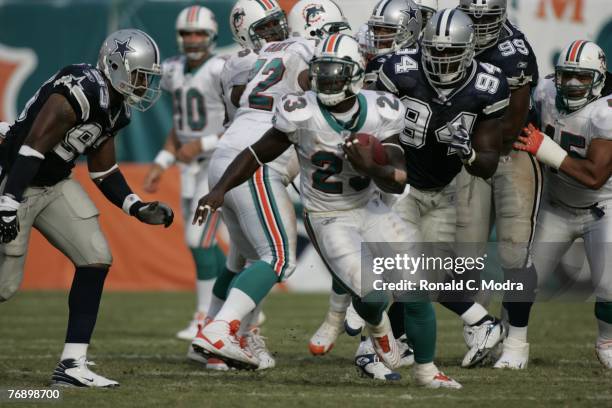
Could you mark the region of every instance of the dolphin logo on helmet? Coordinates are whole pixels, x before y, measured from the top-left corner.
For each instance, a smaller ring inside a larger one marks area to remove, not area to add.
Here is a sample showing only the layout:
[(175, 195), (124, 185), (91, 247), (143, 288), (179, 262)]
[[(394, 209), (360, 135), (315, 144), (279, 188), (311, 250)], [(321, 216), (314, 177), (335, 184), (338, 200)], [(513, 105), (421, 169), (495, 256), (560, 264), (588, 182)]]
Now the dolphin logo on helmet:
[(310, 27), (312, 23), (319, 21), (321, 17), (321, 13), (325, 13), (325, 8), (320, 4), (313, 4), (304, 9), (304, 18), (306, 22), (306, 27)]

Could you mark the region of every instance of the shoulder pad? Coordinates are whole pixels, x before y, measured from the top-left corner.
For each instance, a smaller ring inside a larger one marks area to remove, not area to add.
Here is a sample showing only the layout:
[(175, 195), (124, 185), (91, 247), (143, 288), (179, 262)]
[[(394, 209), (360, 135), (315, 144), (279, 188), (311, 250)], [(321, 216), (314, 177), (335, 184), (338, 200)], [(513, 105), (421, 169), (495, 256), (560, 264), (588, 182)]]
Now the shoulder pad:
[(600, 98), (592, 103), (595, 105), (591, 113), (591, 124), (596, 132), (593, 136), (604, 137), (608, 139), (612, 138), (612, 95), (608, 95)]
[(293, 93), (284, 95), (279, 101), (276, 109), (286, 120), (295, 123), (305, 122), (311, 118), (313, 114), (313, 108), (316, 107), (316, 95), (312, 92), (304, 93)]
[(400, 99), (391, 93), (379, 91), (378, 92), (370, 91), (362, 91), (365, 97), (374, 104), (378, 113), (383, 119), (391, 121), (396, 120), (399, 116), (403, 116), (404, 111), (403, 110), (404, 106)]

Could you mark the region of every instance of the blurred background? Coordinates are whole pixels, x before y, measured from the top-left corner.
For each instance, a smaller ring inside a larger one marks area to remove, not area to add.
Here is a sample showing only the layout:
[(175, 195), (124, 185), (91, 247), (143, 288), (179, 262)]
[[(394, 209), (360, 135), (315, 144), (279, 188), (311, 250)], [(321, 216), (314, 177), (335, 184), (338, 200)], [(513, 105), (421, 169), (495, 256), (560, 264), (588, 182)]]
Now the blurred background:
[[(218, 54), (229, 53), (236, 49), (230, 34), (228, 19), (234, 0), (179, 1), (157, 0), (0, 0), (0, 120), (11, 122), (42, 83), (60, 68), (68, 64), (85, 62), (95, 64), (99, 47), (108, 33), (120, 28), (134, 27), (146, 31), (157, 41), (164, 59), (177, 53), (174, 25), (176, 16), (181, 9), (195, 3), (208, 7), (216, 14), (219, 25)], [(194, 277), (192, 260), (183, 242), (181, 219), (167, 230), (145, 226), (126, 216), (118, 209), (107, 203), (88, 178), (86, 169), (78, 165), (75, 174), (100, 208), (102, 227), (111, 245), (115, 260), (106, 283), (107, 290), (188, 290), (193, 288)], [(537, 54), (541, 76), (552, 72), (553, 62), (560, 50), (571, 41), (578, 38), (594, 40), (612, 57), (612, 2), (608, 0), (508, 0), (510, 18), (527, 36)], [(131, 126), (122, 132), (116, 142), (123, 171), (133, 188), (146, 200), (156, 199), (169, 202), (177, 210), (179, 194), (178, 172), (174, 169), (167, 170), (159, 193), (151, 197), (140, 189), (148, 165), (162, 145), (171, 126), (171, 105), (169, 97), (164, 97), (147, 113), (134, 112)], [(67, 289), (72, 281), (73, 267), (67, 259), (37, 234), (33, 234), (27, 262), (24, 289)], [(312, 249), (303, 245), (297, 271), (284, 290), (329, 290), (329, 277)], [(354, 30), (365, 23), (377, 0), (338, 0)], [(457, 0), (440, 0), (440, 7), (455, 7)], [(280, 0), (282, 6), (287, 12), (296, 0)]]

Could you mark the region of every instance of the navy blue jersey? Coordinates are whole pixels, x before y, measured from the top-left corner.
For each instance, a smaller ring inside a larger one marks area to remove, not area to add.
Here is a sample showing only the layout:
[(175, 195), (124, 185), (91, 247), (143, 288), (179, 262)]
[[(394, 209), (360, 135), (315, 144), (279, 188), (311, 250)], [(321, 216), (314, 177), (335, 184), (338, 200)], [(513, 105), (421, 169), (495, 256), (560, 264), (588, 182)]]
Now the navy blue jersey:
[(380, 72), (376, 88), (396, 94), (406, 106), (405, 127), (400, 137), (405, 154), (409, 185), (419, 189), (439, 189), (449, 184), (461, 169), (462, 163), (449, 143), (452, 139), (446, 124), (464, 124), (470, 134), (474, 132), (479, 122), (500, 117), (504, 114), (509, 101), (509, 86), (499, 67), (474, 61), (465, 78), (459, 85), (446, 95), (431, 85), (421, 67), (421, 54), (418, 48), (400, 50), (387, 59)]
[(511, 90), (512, 89), (517, 89), (527, 84), (529, 84), (532, 89), (536, 87), (539, 79), (538, 69), (536, 57), (531, 46), (522, 32), (509, 22), (507, 20), (502, 29), (499, 40), (496, 44), (481, 51), (476, 53), (476, 59), (481, 62), (489, 63), (500, 68), (506, 77)]
[(113, 136), (130, 122), (130, 108), (122, 102), (116, 106), (110, 106), (109, 91), (101, 72), (93, 66), (86, 64), (66, 66), (48, 79), (28, 102), (16, 122), (11, 127), (1, 148), (0, 158), (3, 169), (9, 172), (25, 139), (29, 133), (36, 117), (51, 94), (61, 94), (67, 99), (76, 114), (77, 122), (66, 134), (63, 140), (46, 154), (38, 172), (32, 181), (32, 186), (47, 186), (55, 184), (69, 176), (77, 158), (97, 148), (107, 139)]
[(393, 55), (391, 54), (386, 54), (379, 56), (373, 58), (367, 63), (365, 73), (365, 77), (364, 81), (366, 85), (371, 84), (376, 82), (378, 78), (378, 72), (380, 68), (389, 56)]

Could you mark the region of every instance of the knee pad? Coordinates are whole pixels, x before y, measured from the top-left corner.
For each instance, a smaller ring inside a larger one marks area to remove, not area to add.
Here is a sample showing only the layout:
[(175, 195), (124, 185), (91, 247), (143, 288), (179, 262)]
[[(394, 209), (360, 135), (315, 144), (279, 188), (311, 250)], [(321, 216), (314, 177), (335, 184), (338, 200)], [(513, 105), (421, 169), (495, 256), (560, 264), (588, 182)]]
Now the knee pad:
[(503, 269), (520, 269), (525, 267), (530, 261), (530, 249), (528, 243), (519, 243), (508, 241), (500, 241), (498, 244), (498, 251), (501, 265)]

